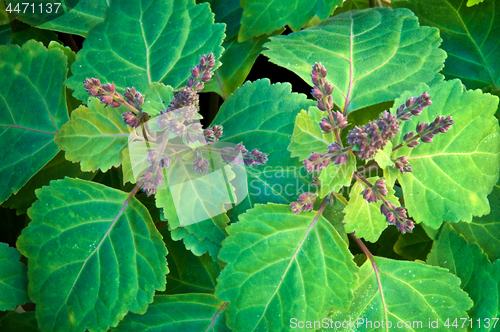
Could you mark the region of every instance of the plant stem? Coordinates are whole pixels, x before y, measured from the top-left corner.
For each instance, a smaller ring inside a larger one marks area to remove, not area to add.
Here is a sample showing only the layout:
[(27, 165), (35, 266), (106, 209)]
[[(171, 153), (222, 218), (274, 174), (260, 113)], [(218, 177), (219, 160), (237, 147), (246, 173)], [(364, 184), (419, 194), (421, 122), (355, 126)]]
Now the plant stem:
[(214, 315), (210, 324), (205, 331), (206, 332), (212, 329), (217, 320), (219, 316), (228, 304), (228, 302), (224, 302), (221, 307), (220, 307), (215, 315)]

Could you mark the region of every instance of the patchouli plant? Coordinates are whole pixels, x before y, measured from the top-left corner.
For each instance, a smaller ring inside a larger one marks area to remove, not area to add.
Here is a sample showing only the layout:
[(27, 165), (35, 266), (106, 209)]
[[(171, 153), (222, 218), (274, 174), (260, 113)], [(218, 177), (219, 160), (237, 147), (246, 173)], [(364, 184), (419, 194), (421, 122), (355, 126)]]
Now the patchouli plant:
[(271, 0), (183, 0), (79, 1), (56, 3), (4, 1), (0, 5), (0, 133), (5, 144), (0, 155), (0, 331), (8, 331), (413, 331), (498, 331), (500, 315), (500, 129), (498, 119), (500, 84), (500, 8), (495, 0)]

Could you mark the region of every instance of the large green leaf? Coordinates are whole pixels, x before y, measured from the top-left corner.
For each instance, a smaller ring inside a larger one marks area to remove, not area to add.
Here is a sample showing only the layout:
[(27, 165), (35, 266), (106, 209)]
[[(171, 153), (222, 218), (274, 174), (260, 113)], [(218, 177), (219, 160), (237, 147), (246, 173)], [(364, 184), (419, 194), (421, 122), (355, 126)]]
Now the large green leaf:
[(422, 0), (418, 1), (400, 0), (395, 0), (391, 2), (394, 7), (405, 7), (410, 9), (418, 16), (421, 24), (434, 26), (440, 29), (440, 34), (443, 39), (442, 47), (448, 55), (442, 72), (447, 79), (460, 78), (467, 87), (472, 89), (479, 88), (484, 88), (491, 85), (498, 89), (500, 88), (500, 58), (499, 54), (500, 36), (499, 32), (500, 26), (500, 6), (496, 0), (487, 0), (479, 5), (472, 8), (465, 6), (467, 0)]
[(17, 249), (9, 247), (6, 243), (0, 243), (0, 292), (2, 295), (0, 298), (0, 311), (7, 310), (14, 310), (18, 305), (22, 305), (29, 301), (27, 289), (28, 284), (27, 271), (26, 266), (19, 261), (21, 255)]
[(297, 160), (290, 159), (290, 155), (286, 149), (290, 142), (296, 115), (302, 109), (306, 109), (312, 105), (313, 101), (307, 100), (305, 95), (292, 93), (290, 84), (286, 83), (271, 84), (267, 78), (253, 82), (247, 82), (225, 101), (212, 123), (223, 125), (224, 129), (224, 135), (221, 141), (237, 143), (242, 142), (249, 151), (256, 149), (269, 154), (268, 161), (265, 166), (250, 167), (246, 168), (248, 185), (248, 194), (242, 202), (228, 212), (233, 222), (239, 214), (252, 207), (256, 203), (265, 203), (270, 202), (287, 204), (295, 200), (299, 194), (307, 190), (308, 181), (304, 179), (307, 175), (301, 163)]
[(217, 297), (228, 302), (228, 326), (235, 331), (288, 331), (287, 327), (292, 318), (300, 320), (319, 320), (324, 317), (332, 307), (341, 310), (348, 310), (352, 298), (351, 289), (357, 285), (356, 268), (346, 244), (328, 221), (314, 212), (295, 215), (291, 212), (289, 206), (272, 204), (258, 205), (240, 216), (238, 223), (233, 224), (226, 229), (230, 235), (223, 243), (219, 258), (228, 263), (219, 277), (216, 292)]
[(211, 9), (215, 16), (215, 22), (220, 23), (226, 23), (226, 28), (225, 32), (226, 36), (226, 40), (232, 39), (234, 37), (238, 34), (240, 27), (240, 23), (242, 15), (243, 9), (240, 5), (240, 0), (206, 0), (202, 1), (210, 3)]
[(113, 331), (129, 332), (164, 331), (198, 331), (227, 332), (231, 331), (225, 326), (225, 317), (223, 302), (210, 294), (180, 294), (178, 295), (158, 295), (145, 313), (140, 315), (136, 314), (129, 314), (125, 318)]
[(478, 91), (465, 91), (459, 80), (440, 82), (431, 88), (422, 86), (396, 100), (392, 112), (410, 96), (416, 96), (426, 91), (432, 98), (433, 104), (425, 109), (421, 115), (401, 124), (401, 131), (393, 138), (394, 145), (400, 144), (403, 134), (414, 130), (418, 122), (431, 122), (438, 116), (452, 116), (454, 123), (447, 133), (436, 135), (432, 143), (423, 143), (412, 149), (404, 147), (396, 151), (392, 157), (406, 156), (413, 169), (411, 173), (398, 173), (398, 180), (404, 192), (405, 204), (410, 216), (417, 222), (422, 222), (434, 228), (438, 228), (444, 220), (452, 222), (464, 221), (471, 222), (473, 216), (480, 216), (491, 212), (487, 197), (499, 177), (500, 163), (500, 129), (497, 120), (494, 116), (498, 103), (498, 98)]
[(497, 235), (500, 234), (500, 184), (497, 183), (494, 187), (492, 192), (488, 197), (491, 208), (491, 213), (482, 217), (474, 217), (471, 223), (461, 222), (452, 225), (455, 230), (456, 230), (466, 238), (468, 242), (478, 244), (485, 252), (491, 261), (497, 261), (500, 257), (500, 240)]
[(58, 149), (53, 140), (60, 127), (69, 119), (66, 107), (65, 89), (63, 85), (67, 73), (66, 58), (62, 50), (55, 48), (48, 50), (40, 43), (32, 40), (24, 44), (21, 49), (18, 45), (0, 46), (0, 135), (5, 145), (0, 153), (0, 159), (3, 163), (0, 167), (0, 202), (5, 201), (12, 193), (16, 193), (28, 180), (56, 155)]
[(322, 20), (327, 19), (334, 11), (337, 7), (342, 5), (342, 0), (298, 0), (293, 2), (286, 0), (243, 0), (239, 3), (243, 9), (240, 31), (238, 37), (239, 41), (243, 41), (264, 34), (269, 34), (287, 24), (293, 30), (298, 30), (308, 23), (314, 16), (318, 16)]
[(294, 72), (310, 85), (311, 66), (316, 62), (321, 62), (328, 70), (327, 78), (332, 84), (334, 88), (332, 95), (335, 104), (347, 111), (353, 111), (367, 106), (396, 98), (403, 92), (411, 89), (423, 82), (431, 85), (443, 79), (442, 75), (437, 73), (442, 69), (446, 53), (438, 48), (441, 41), (438, 28), (420, 27), (416, 16), (410, 11), (406, 9), (371, 8), (366, 10), (350, 11), (330, 18), (315, 27), (283, 36), (271, 37), (271, 42), (264, 44), (269, 50), (262, 52), (273, 62)]
[(199, 62), (199, 56), (213, 51), (217, 59), (224, 49), (220, 46), (224, 37), (224, 24), (213, 24), (214, 19), (207, 3), (195, 5), (194, 0), (178, 0), (166, 1), (134, 0), (125, 2), (113, 1), (107, 11), (105, 21), (92, 29), (85, 40), (82, 50), (77, 55), (77, 59), (71, 68), (74, 74), (68, 79), (67, 86), (76, 91), (74, 95), (81, 100), (86, 100), (86, 93), (81, 83), (87, 77), (97, 77), (103, 82), (113, 80), (119, 90), (132, 85), (144, 93), (152, 82), (166, 83), (174, 87), (179, 87), (190, 77), (192, 68)]
[[(464, 328), (447, 327), (443, 325), (447, 318), (467, 318), (466, 311), (472, 307), (472, 302), (464, 291), (459, 287), (460, 279), (449, 273), (444, 269), (423, 264), (419, 262), (397, 261), (379, 257), (374, 257), (375, 262), (378, 268), (381, 288), (379, 286), (377, 278), (370, 260), (367, 260), (361, 268), (359, 273), (360, 283), (354, 293), (354, 299), (349, 311), (337, 311), (329, 318), (334, 322), (345, 322), (350, 323), (349, 328), (354, 331), (468, 331)], [(437, 321), (436, 327), (428, 325)], [(409, 326), (405, 326), (405, 322), (409, 322)], [(388, 324), (391, 328), (387, 328)], [(325, 329), (321, 331), (329, 331)]]
[[(369, 203), (363, 198), (362, 192), (367, 186), (357, 181), (352, 187), (349, 194), (349, 202), (343, 212), (346, 214), (344, 219), (345, 227), (347, 233), (356, 232), (356, 237), (364, 239), (371, 242), (376, 242), (383, 231), (387, 228), (388, 224), (384, 215), (381, 214), (380, 209), (382, 203), (381, 199), (377, 202)], [(385, 198), (397, 206), (400, 206), (398, 199), (394, 195), (395, 191), (390, 187), (388, 187), (388, 196)], [(367, 178), (370, 183), (374, 184), (379, 178), (375, 177), (373, 178)]]
[(287, 149), (291, 152), (291, 157), (298, 157), (301, 161), (308, 158), (312, 152), (321, 153), (327, 153), (327, 147), (335, 141), (334, 133), (326, 134), (321, 129), (319, 125), (323, 117), (328, 117), (327, 113), (321, 111), (316, 107), (309, 107), (308, 113), (303, 109), (297, 116), (295, 120), (293, 134), (289, 145)]
[(59, 148), (65, 151), (65, 158), (74, 162), (80, 162), (82, 171), (94, 171), (99, 169), (105, 172), (112, 167), (119, 167), (123, 158), (122, 151), (128, 145), (128, 138), (132, 130), (124, 121), (121, 114), (127, 111), (122, 107), (116, 109), (107, 107), (96, 98), (89, 98), (88, 107), (82, 105), (71, 113), (71, 120), (63, 126), (56, 136), (55, 141)]
[[(84, 37), (86, 37), (90, 29), (99, 23), (103, 22), (106, 10), (109, 6), (109, 0), (94, 0), (76, 1), (61, 1), (61, 6), (57, 7), (55, 3), (53, 6), (54, 10), (58, 9), (58, 13), (62, 11), (65, 13), (56, 18), (45, 23), (37, 25), (38, 28), (59, 31), (65, 33), (78, 35)], [(31, 25), (40, 20), (32, 15), (23, 15), (17, 19), (19, 19)], [(71, 3), (74, 5), (69, 11), (65, 3)], [(47, 3), (47, 1), (37, 0), (38, 3)]]
[[(500, 275), (494, 273), (492, 264), (488, 258), (476, 244), (468, 244), (464, 238), (454, 231), (450, 224), (445, 224), (440, 234), (438, 241), (435, 241), (430, 254), (427, 260), (428, 264), (445, 268), (461, 279), (461, 288), (468, 293), (475, 305), (467, 312), (475, 323), (477, 323), (478, 318), (481, 322), (486, 318), (493, 318), (498, 316), (500, 312), (498, 307), (499, 303), (498, 297), (499, 291)], [(472, 324), (472, 331), (490, 331), (490, 329), (480, 328), (478, 324)]]
[(82, 331), (86, 329), (93, 331), (105, 331), (119, 322), (128, 311), (144, 313), (148, 304), (153, 301), (154, 290), (165, 290), (165, 275), (168, 271), (165, 257), (167, 252), (160, 235), (156, 229), (146, 208), (136, 199), (121, 191), (88, 181), (67, 178), (63, 180), (52, 181), (49, 187), (44, 187), (36, 192), (38, 199), (28, 211), (31, 222), (23, 231), (17, 242), (17, 248), (28, 258), (29, 296), (36, 304), (37, 320), (42, 331)]

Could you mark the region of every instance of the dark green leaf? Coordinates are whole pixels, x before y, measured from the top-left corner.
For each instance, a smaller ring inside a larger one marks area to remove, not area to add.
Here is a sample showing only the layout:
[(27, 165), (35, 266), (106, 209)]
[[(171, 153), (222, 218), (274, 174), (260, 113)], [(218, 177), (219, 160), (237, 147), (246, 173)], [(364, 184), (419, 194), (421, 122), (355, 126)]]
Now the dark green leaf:
[(115, 326), (128, 311), (143, 313), (153, 298), (154, 290), (165, 290), (165, 275), (168, 271), (165, 256), (167, 252), (160, 235), (156, 229), (146, 208), (136, 199), (121, 191), (88, 181), (68, 178), (51, 182), (49, 187), (44, 187), (36, 192), (38, 199), (27, 212), (32, 220), (17, 241), (17, 247), (28, 258), (29, 296), (36, 303), (37, 321), (43, 331), (62, 331), (77, 330), (105, 331), (111, 326)]
[(9, 247), (6, 243), (0, 243), (0, 294), (3, 294), (0, 298), (0, 311), (7, 310), (14, 310), (18, 305), (22, 305), (26, 303), (30, 300), (27, 291), (28, 282), (26, 266), (19, 261), (21, 255), (17, 249)]
[(206, 0), (202, 2), (209, 2), (213, 13), (215, 13), (215, 22), (220, 23), (226, 23), (226, 28), (225, 32), (226, 36), (226, 40), (230, 40), (237, 35), (240, 29), (240, 23), (242, 16), (243, 9), (240, 5), (240, 0)]
[(35, 312), (26, 312), (22, 313), (12, 312), (7, 315), (2, 321), (1, 319), (0, 326), (3, 332), (39, 332), (36, 319)]
[(394, 246), (394, 251), (398, 254), (407, 259), (412, 261), (417, 259), (420, 260), (425, 261), (430, 250), (433, 244), (433, 242), (429, 237), (424, 230), (421, 225), (416, 225), (412, 232), (410, 233), (401, 234), (396, 242)]

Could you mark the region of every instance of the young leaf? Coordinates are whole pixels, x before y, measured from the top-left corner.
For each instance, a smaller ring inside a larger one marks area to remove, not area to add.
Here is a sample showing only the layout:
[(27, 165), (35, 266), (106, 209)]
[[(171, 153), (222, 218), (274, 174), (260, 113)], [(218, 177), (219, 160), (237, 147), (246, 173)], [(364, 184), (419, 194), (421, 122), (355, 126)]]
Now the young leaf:
[[(347, 233), (356, 232), (356, 237), (364, 239), (371, 242), (376, 242), (380, 236), (381, 233), (387, 228), (388, 224), (385, 216), (381, 214), (380, 209), (382, 203), (381, 199), (377, 202), (369, 203), (363, 198), (362, 191), (367, 188), (367, 186), (357, 181), (352, 187), (348, 197), (350, 197), (348, 205), (344, 208), (345, 218), (344, 217), (345, 228)], [(400, 206), (398, 199), (394, 195), (395, 191), (391, 187), (387, 187), (388, 193), (386, 199), (397, 206)], [(368, 181), (373, 184), (378, 180), (378, 176), (372, 178), (368, 178)]]
[(334, 11), (337, 7), (342, 5), (342, 0), (299, 0), (294, 2), (290, 2), (286, 0), (275, 0), (270, 2), (266, 0), (242, 0), (240, 3), (244, 10), (242, 15), (240, 32), (237, 39), (241, 42), (253, 37), (259, 36), (263, 34), (269, 34), (287, 24), (294, 31), (298, 30), (311, 20), (314, 16), (318, 16), (322, 20), (327, 19)]
[[(397, 261), (379, 257), (374, 257), (375, 262), (379, 271), (380, 287), (371, 262), (367, 260), (361, 268), (359, 273), (360, 283), (354, 293), (355, 300), (348, 312), (335, 311), (330, 319), (334, 321), (342, 321), (352, 322), (349, 327), (354, 330), (373, 331), (390, 331), (406, 327), (404, 323), (410, 321), (410, 326), (403, 331), (433, 330), (434, 326), (428, 325), (437, 321), (437, 331), (467, 331), (466, 328), (445, 327), (444, 324), (447, 318), (467, 317), (466, 311), (472, 307), (472, 302), (464, 291), (459, 286), (461, 280), (449, 273), (444, 269), (427, 265), (417, 262)], [(373, 323), (380, 323), (378, 327), (373, 329)], [(385, 324), (383, 330), (381, 324), (382, 320)], [(397, 322), (403, 322), (399, 327)]]
[(318, 320), (325, 316), (332, 307), (342, 310), (347, 310), (352, 299), (351, 290), (357, 283), (356, 268), (346, 244), (330, 223), (316, 212), (294, 215), (288, 206), (272, 204), (258, 205), (240, 216), (239, 221), (226, 229), (230, 235), (224, 242), (219, 257), (228, 263), (219, 277), (216, 292), (217, 297), (228, 302), (228, 326), (235, 331), (278, 331), (293, 318), (300, 320)]
[(365, 10), (348, 12), (330, 18), (315, 27), (283, 36), (271, 37), (271, 42), (264, 44), (269, 49), (263, 52), (271, 61), (296, 73), (306, 82), (310, 84), (311, 65), (319, 61), (329, 70), (327, 78), (332, 84), (334, 88), (332, 95), (335, 104), (349, 112), (374, 104), (393, 99), (399, 96), (401, 92), (412, 89), (423, 82), (431, 85), (443, 79), (442, 75), (437, 73), (442, 69), (446, 53), (438, 48), (440, 41), (438, 28), (419, 27), (417, 18), (411, 11), (403, 9), (372, 8)]
[(422, 222), (434, 228), (438, 228), (444, 220), (452, 222), (464, 221), (471, 222), (473, 216), (481, 216), (490, 212), (490, 207), (486, 196), (490, 193), (498, 179), (500, 167), (500, 146), (498, 121), (494, 116), (498, 103), (498, 98), (478, 91), (465, 91), (459, 80), (440, 82), (431, 88), (424, 86), (405, 94), (395, 102), (392, 112), (410, 96), (416, 96), (426, 91), (432, 98), (433, 104), (425, 109), (420, 116), (415, 116), (409, 121), (402, 122), (400, 131), (393, 139), (394, 145), (401, 143), (403, 134), (414, 131), (418, 122), (431, 122), (438, 116), (452, 116), (455, 124), (444, 134), (435, 135), (432, 143), (421, 143), (413, 149), (404, 147), (396, 151), (393, 157), (406, 156), (414, 171), (397, 175), (404, 193), (405, 205), (409, 214), (417, 222)]
[(147, 112), (151, 116), (160, 114), (160, 111), (164, 111), (169, 104), (173, 98), (173, 90), (171, 86), (165, 86), (164, 84), (155, 82), (150, 84), (148, 92), (144, 98), (145, 100), (142, 106), (143, 112)]
[(224, 37), (224, 24), (213, 24), (213, 14), (206, 3), (196, 5), (194, 0), (177, 0), (151, 3), (147, 0), (136, 0), (124, 2), (112, 2), (107, 12), (104, 22), (94, 27), (86, 38), (84, 46), (77, 56), (77, 60), (72, 66), (73, 75), (67, 80), (67, 85), (75, 91), (74, 96), (81, 100), (87, 100), (87, 94), (81, 83), (85, 78), (98, 76), (101, 82), (114, 81), (118, 90), (133, 86), (139, 91), (146, 91), (152, 82), (166, 83), (176, 88), (184, 84), (191, 74), (190, 71), (199, 60), (199, 56), (213, 51), (217, 60), (224, 49), (220, 46)]
[(225, 325), (224, 303), (211, 294), (181, 294), (177, 295), (159, 295), (155, 297), (154, 301), (148, 308), (145, 314), (128, 314), (122, 322), (115, 328), (111, 331), (124, 332), (143, 332), (155, 330), (158, 331), (200, 331), (227, 332), (231, 331)]
[(17, 247), (28, 259), (29, 295), (36, 304), (37, 321), (43, 331), (82, 331), (86, 329), (93, 331), (105, 331), (111, 326), (115, 326), (129, 310), (138, 313), (145, 312), (147, 305), (153, 300), (154, 290), (165, 290), (165, 275), (168, 271), (165, 256), (167, 252), (160, 235), (156, 229), (146, 208), (129, 194), (95, 183), (77, 179), (68, 178), (51, 182), (50, 186), (37, 190), (38, 199), (28, 211), (31, 222), (23, 231), (17, 242)]
[[(90, 29), (99, 23), (103, 22), (106, 10), (109, 6), (109, 1), (105, 0), (88, 0), (84, 1), (73, 1), (69, 2), (62, 1), (59, 8), (56, 3), (53, 3), (53, 10), (59, 12), (64, 11), (63, 15), (59, 16), (54, 19), (42, 24), (38, 25), (39, 28), (63, 32), (63, 33), (79, 35), (79, 36), (86, 37)], [(33, 14), (29, 15), (22, 15), (21, 20), (31, 25), (33, 24)], [(74, 4), (68, 11), (67, 3)]]
[(333, 134), (325, 134), (321, 129), (319, 125), (321, 119), (327, 115), (316, 107), (309, 107), (308, 113), (303, 110), (296, 116), (293, 133), (288, 149), (291, 153), (291, 157), (298, 157), (301, 161), (308, 158), (312, 152), (327, 152), (327, 146), (336, 141)]
[(28, 282), (27, 271), (26, 266), (19, 261), (21, 255), (17, 249), (9, 247), (6, 243), (0, 243), (0, 292), (2, 295), (0, 298), (0, 311), (7, 310), (14, 310), (18, 305), (22, 305), (30, 301), (27, 290)]
[[(474, 322), (481, 321), (486, 317), (491, 318), (497, 317), (500, 313), (498, 297), (499, 291), (498, 287), (500, 283), (500, 274), (494, 274), (493, 266), (488, 258), (476, 244), (468, 244), (464, 238), (454, 231), (450, 224), (445, 224), (440, 234), (438, 241), (435, 241), (430, 254), (427, 260), (428, 264), (445, 268), (461, 279), (461, 288), (468, 293), (475, 305), (467, 312)], [(479, 329), (479, 324), (473, 324), (471, 331), (484, 331), (484, 327)]]
[(303, 165), (297, 160), (290, 159), (286, 148), (290, 142), (296, 115), (299, 111), (313, 105), (313, 101), (306, 99), (305, 95), (291, 92), (291, 85), (287, 83), (270, 84), (268, 78), (252, 82), (247, 82), (239, 88), (224, 102), (212, 124), (224, 125), (224, 135), (220, 141), (237, 143), (242, 142), (250, 152), (256, 148), (269, 155), (265, 166), (249, 167), (243, 169), (247, 172), (248, 194), (242, 202), (228, 212), (232, 221), (236, 220), (237, 216), (251, 207), (256, 203), (265, 203), (269, 202), (290, 204), (307, 186)]
[(122, 151), (127, 145), (129, 136), (132, 130), (124, 121), (121, 114), (124, 113), (123, 107), (116, 109), (109, 107), (102, 103), (96, 98), (89, 98), (88, 104), (88, 108), (82, 105), (71, 113), (71, 120), (63, 126), (56, 136), (55, 141), (59, 148), (65, 151), (65, 158), (73, 162), (80, 162), (82, 171), (94, 171), (99, 169), (105, 172), (112, 167), (119, 167), (123, 158)]
[(500, 184), (497, 183), (494, 187), (492, 192), (488, 197), (491, 208), (491, 213), (482, 217), (474, 217), (471, 223), (461, 222), (451, 225), (455, 230), (464, 236), (467, 241), (471, 243), (475, 243), (488, 255), (489, 259), (493, 262), (500, 259), (500, 240), (497, 235), (500, 234)]
[(386, 145), (375, 154), (374, 159), (382, 170), (390, 167), (392, 168), (394, 167), (394, 163), (391, 159), (393, 145), (389, 140)]
[(332, 162), (325, 168), (321, 172), (319, 178), (321, 185), (318, 193), (322, 198), (333, 191), (338, 192), (343, 186), (348, 187), (350, 186), (353, 174), (356, 169), (356, 158), (351, 151), (348, 155), (348, 160), (346, 164), (336, 165)]
[(490, 85), (499, 90), (500, 85), (500, 57), (497, 50), (500, 40), (498, 32), (500, 28), (500, 10), (498, 4), (495, 0), (488, 0), (473, 8), (464, 6), (465, 0), (424, 0), (418, 1), (396, 0), (392, 1), (393, 7), (405, 7), (411, 9), (419, 18), (421, 24), (432, 26), (440, 28), (440, 34), (443, 39), (442, 47), (447, 53), (445, 66), (442, 72), (447, 79), (460, 78), (469, 89), (484, 88)]
[(12, 193), (16, 193), (35, 174), (56, 155), (58, 149), (53, 140), (60, 127), (69, 119), (66, 107), (65, 89), (63, 85), (67, 72), (66, 57), (60, 49), (54, 48), (47, 50), (42, 44), (32, 40), (24, 44), (21, 49), (18, 45), (0, 46), (0, 94), (2, 98), (0, 102), (0, 131), (4, 144), (0, 157), (3, 162), (0, 168), (0, 203), (6, 200)]

